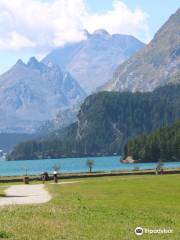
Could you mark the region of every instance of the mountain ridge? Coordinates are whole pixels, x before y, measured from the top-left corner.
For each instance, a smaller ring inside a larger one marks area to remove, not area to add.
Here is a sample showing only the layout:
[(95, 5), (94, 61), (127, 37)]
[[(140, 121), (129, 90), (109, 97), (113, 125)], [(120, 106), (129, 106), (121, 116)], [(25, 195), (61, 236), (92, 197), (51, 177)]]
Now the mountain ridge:
[(89, 93), (93, 92), (99, 86), (106, 82), (111, 76), (116, 67), (127, 59), (138, 50), (144, 46), (144, 44), (134, 37), (129, 35), (114, 34), (112, 35), (103, 29), (100, 29), (91, 34), (87, 32), (87, 39), (79, 43), (67, 44), (62, 48), (58, 48), (54, 50), (45, 57), (42, 61), (47, 64), (50, 62), (57, 64), (63, 69), (68, 72), (78, 81), (82, 88), (86, 90)]
[(0, 131), (15, 132), (21, 132), (25, 133), (34, 132), (36, 128), (40, 126), (43, 122), (49, 119), (54, 118), (59, 111), (61, 109), (69, 107), (82, 100), (87, 95), (77, 82), (69, 73), (63, 73), (58, 65), (54, 65), (48, 66), (37, 60), (36, 58), (32, 57), (26, 65), (22, 60), (18, 60), (16, 64), (7, 72), (0, 76), (0, 108), (1, 112), (0, 121)]
[(157, 87), (167, 84), (169, 82), (173, 82), (173, 79), (177, 78), (180, 74), (180, 9), (178, 9), (176, 13), (171, 16), (168, 20), (159, 30), (155, 35), (152, 41), (146, 46), (133, 55), (132, 57), (118, 67), (113, 74), (113, 78), (104, 85), (97, 90), (104, 91), (104, 90), (111, 91), (133, 91), (131, 92), (140, 91), (151, 91)]

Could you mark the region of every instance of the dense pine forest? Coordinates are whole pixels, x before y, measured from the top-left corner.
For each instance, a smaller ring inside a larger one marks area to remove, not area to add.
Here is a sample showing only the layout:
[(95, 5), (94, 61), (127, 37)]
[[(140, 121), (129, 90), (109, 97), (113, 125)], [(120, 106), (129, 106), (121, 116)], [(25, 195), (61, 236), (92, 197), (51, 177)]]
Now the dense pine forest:
[(161, 160), (162, 161), (180, 161), (180, 120), (179, 120), (171, 127), (167, 127), (161, 128), (150, 134), (141, 136), (133, 140), (130, 140), (125, 147), (125, 157), (130, 156), (132, 156), (135, 161), (140, 162), (152, 162)]
[(54, 132), (45, 137), (44, 138), (19, 144), (9, 156), (9, 159), (27, 159), (48, 158), (46, 157), (55, 158), (68, 156), (72, 157), (81, 156), (93, 156), (118, 154), (122, 154), (125, 146), (129, 139), (132, 139), (140, 135), (153, 132), (154, 130), (164, 126), (170, 126), (180, 118), (180, 85), (166, 85), (168, 86), (160, 87), (152, 92), (144, 93), (133, 93), (127, 92), (123, 93), (115, 92), (102, 92), (94, 94), (88, 97), (82, 105), (78, 115), (78, 122), (65, 129)]

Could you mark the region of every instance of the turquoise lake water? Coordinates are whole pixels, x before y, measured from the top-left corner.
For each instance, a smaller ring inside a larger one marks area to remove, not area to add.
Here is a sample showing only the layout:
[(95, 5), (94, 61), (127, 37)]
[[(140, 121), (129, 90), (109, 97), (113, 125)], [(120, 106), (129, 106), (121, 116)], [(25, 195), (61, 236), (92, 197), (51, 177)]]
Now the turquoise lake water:
[[(120, 163), (120, 156), (112, 156), (107, 157), (73, 158), (51, 159), (38, 160), (34, 160), (12, 161), (0, 161), (0, 176), (13, 176), (24, 175), (28, 168), (28, 174), (35, 175), (41, 174), (44, 171), (51, 173), (54, 171), (52, 169), (54, 165), (60, 165), (61, 169), (60, 171), (64, 173), (68, 173), (87, 172), (88, 170), (86, 163), (86, 159), (94, 159), (94, 164), (93, 171), (101, 171), (124, 170), (132, 170), (137, 167), (141, 169), (154, 169), (157, 163), (146, 163), (126, 164)], [(169, 162), (165, 163), (164, 167), (169, 168), (175, 168), (180, 167), (180, 162)]]

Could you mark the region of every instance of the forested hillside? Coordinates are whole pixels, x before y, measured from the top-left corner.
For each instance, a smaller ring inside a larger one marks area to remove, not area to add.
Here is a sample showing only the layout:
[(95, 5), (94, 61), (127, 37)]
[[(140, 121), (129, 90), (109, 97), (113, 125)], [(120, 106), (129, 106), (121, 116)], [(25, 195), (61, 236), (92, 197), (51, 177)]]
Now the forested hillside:
[(49, 157), (76, 156), (110, 155), (115, 153), (120, 154), (123, 152), (124, 147), (128, 140), (142, 134), (149, 133), (160, 127), (172, 125), (176, 120), (180, 119), (180, 85), (168, 85), (147, 93), (133, 93), (127, 92), (123, 93), (115, 92), (103, 92), (91, 95), (84, 102), (78, 115), (78, 122), (63, 130), (57, 131), (49, 135), (45, 138), (20, 144), (15, 148), (10, 157), (12, 159), (33, 159)]
[(130, 140), (125, 147), (125, 157), (130, 156), (132, 156), (135, 161), (140, 162), (152, 162), (161, 160), (164, 161), (180, 161), (180, 120), (179, 120), (171, 127), (167, 127), (161, 128), (150, 134), (141, 136), (133, 140)]

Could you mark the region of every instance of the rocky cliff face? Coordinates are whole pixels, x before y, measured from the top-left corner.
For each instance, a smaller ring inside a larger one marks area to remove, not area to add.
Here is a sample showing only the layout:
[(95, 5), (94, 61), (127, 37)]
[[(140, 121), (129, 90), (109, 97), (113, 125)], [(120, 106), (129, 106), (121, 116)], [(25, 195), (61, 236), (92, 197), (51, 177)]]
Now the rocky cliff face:
[(60, 109), (64, 109), (73, 105), (84, 98), (86, 95), (75, 79), (73, 79), (69, 73), (63, 73), (59, 66), (52, 64), (48, 65), (38, 62), (35, 58), (31, 58), (27, 64), (23, 63), (20, 59), (8, 72), (0, 76), (0, 109), (1, 113), (0, 118), (0, 131), (17, 132), (32, 132), (46, 120), (54, 118)]
[(139, 51), (133, 56), (123, 64), (118, 67), (114, 73), (112, 80), (106, 83), (100, 90), (117, 91), (151, 91), (157, 87), (166, 84), (170, 82), (180, 82), (180, 8), (176, 13), (170, 17), (168, 21), (162, 26), (153, 39), (149, 44)]
[(86, 33), (87, 39), (79, 43), (72, 44), (68, 44), (61, 48), (56, 49), (46, 56), (43, 62), (47, 63), (52, 62), (61, 66), (64, 70), (69, 72), (80, 84), (88, 93), (93, 92), (95, 89), (103, 84), (112, 77), (113, 72), (117, 66), (126, 60), (136, 52), (144, 46), (144, 44), (135, 38), (131, 36), (117, 34), (111, 35), (105, 30), (97, 30), (92, 34)]

